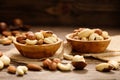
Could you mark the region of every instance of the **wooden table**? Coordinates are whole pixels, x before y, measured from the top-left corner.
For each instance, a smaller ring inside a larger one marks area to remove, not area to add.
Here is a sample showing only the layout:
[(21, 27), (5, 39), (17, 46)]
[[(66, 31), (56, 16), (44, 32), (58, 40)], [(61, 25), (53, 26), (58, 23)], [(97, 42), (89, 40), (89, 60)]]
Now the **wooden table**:
[[(17, 76), (16, 75), (7, 73), (7, 69), (5, 68), (0, 71), (0, 80), (120, 80), (120, 72), (119, 70), (115, 71), (107, 72), (99, 72), (95, 70), (96, 63), (97, 64), (102, 62), (102, 61), (91, 58), (85, 58), (87, 63), (88, 63), (87, 68), (86, 66), (84, 70), (74, 70), (70, 72), (62, 72), (58, 70), (59, 71), (51, 71), (47, 70), (37, 71), (27, 71), (29, 72), (25, 75), (21, 77)], [(72, 30), (76, 28), (77, 27), (35, 27), (30, 30), (35, 31), (39, 30), (37, 29), (51, 30), (55, 33), (61, 38), (64, 40), (65, 40), (65, 37), (64, 36), (68, 33), (72, 31)], [(13, 43), (12, 45), (6, 46), (0, 45), (0, 52), (1, 50), (4, 54), (4, 52), (9, 50), (13, 48), (14, 47)], [(119, 30), (115, 30), (105, 29), (108, 30), (112, 35), (116, 35), (120, 34)], [(15, 62), (11, 62), (11, 65), (16, 65), (14, 66), (22, 65), (20, 64)]]

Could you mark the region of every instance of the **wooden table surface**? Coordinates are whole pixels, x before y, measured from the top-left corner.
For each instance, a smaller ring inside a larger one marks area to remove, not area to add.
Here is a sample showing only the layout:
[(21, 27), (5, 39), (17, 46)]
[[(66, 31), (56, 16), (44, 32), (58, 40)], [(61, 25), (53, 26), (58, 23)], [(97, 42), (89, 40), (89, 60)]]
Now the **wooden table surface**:
[[(37, 71), (28, 71), (28, 73), (23, 76), (20, 77), (13, 74), (11, 74), (7, 73), (7, 69), (5, 68), (1, 70), (0, 71), (0, 80), (120, 80), (120, 70), (108, 72), (99, 72), (95, 70), (96, 63), (97, 64), (102, 62), (102, 61), (91, 58), (85, 58), (87, 63), (87, 68), (86, 66), (84, 70), (74, 70), (70, 72), (62, 72), (58, 70), (59, 71), (51, 71), (47, 70)], [(68, 33), (72, 31), (72, 30), (76, 28), (77, 27), (35, 27), (30, 30), (35, 31), (36, 31), (40, 29), (47, 30), (51, 30), (55, 33), (61, 38), (64, 40), (65, 40), (65, 37), (64, 36)], [(0, 45), (0, 52), (1, 50), (4, 54), (4, 52), (9, 50), (13, 48), (14, 47), (12, 43), (12, 45), (6, 46)], [(110, 35), (119, 35), (120, 33), (118, 29), (105, 29), (110, 33), (112, 34)], [(21, 65), (21, 64), (15, 62), (11, 62), (11, 65), (16, 65), (14, 66)]]

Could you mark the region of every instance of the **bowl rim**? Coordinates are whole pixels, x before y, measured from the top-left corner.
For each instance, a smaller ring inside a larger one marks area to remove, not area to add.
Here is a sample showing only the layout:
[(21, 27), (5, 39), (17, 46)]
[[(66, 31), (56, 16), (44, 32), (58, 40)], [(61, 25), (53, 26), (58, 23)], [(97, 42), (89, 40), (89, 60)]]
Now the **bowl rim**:
[(70, 33), (65, 36), (67, 40), (69, 40), (79, 42), (100, 42), (111, 41), (111, 37), (110, 37), (107, 39), (103, 40), (99, 40), (89, 41), (79, 40), (70, 38), (70, 36), (73, 34), (71, 33)]
[(22, 44), (16, 41), (16, 39), (13, 40), (13, 44), (17, 44), (21, 46), (31, 46), (29, 47), (36, 46), (34, 47), (41, 46), (50, 46), (56, 44), (57, 44), (63, 41), (62, 39), (58, 38), (58, 41), (54, 43), (50, 44), (44, 44), (38, 45), (34, 45)]

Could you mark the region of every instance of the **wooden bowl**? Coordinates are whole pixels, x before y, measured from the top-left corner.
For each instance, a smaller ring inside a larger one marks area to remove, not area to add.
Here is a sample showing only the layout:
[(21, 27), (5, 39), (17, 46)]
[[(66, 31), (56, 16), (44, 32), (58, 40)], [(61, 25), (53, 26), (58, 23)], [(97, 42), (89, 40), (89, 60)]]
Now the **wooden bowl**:
[(111, 40), (110, 38), (105, 40), (99, 41), (88, 41), (78, 40), (70, 38), (71, 35), (72, 37), (72, 34), (68, 34), (66, 35), (67, 43), (68, 41), (71, 45), (73, 50), (78, 51), (76, 52), (89, 53), (95, 53), (104, 52), (108, 46)]
[(18, 43), (15, 39), (13, 42), (15, 46), (22, 56), (35, 59), (44, 58), (50, 57), (54, 55), (59, 48), (62, 42), (61, 38), (60, 40), (59, 38), (58, 41), (56, 43), (50, 44), (35, 45), (30, 45)]

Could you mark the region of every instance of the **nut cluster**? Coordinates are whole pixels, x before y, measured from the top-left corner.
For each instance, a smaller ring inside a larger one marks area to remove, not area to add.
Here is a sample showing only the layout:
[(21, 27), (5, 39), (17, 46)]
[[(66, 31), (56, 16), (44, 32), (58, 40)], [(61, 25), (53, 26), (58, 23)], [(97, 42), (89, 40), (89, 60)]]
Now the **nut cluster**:
[(58, 41), (58, 37), (54, 34), (53, 33), (52, 31), (46, 31), (40, 30), (42, 31), (36, 32), (34, 33), (30, 31), (28, 33), (27, 31), (25, 35), (23, 35), (17, 36), (16, 41), (22, 44), (35, 45), (48, 44), (56, 43)]
[(73, 33), (72, 34), (71, 38), (79, 40), (89, 41), (102, 40), (108, 39), (110, 37), (107, 31), (104, 31), (100, 29), (96, 29), (82, 28), (78, 28), (80, 29), (75, 29)]
[(0, 44), (6, 45), (10, 45), (13, 41), (15, 38), (15, 37), (23, 34), (26, 34), (20, 31), (3, 31), (1, 36), (0, 37)]

